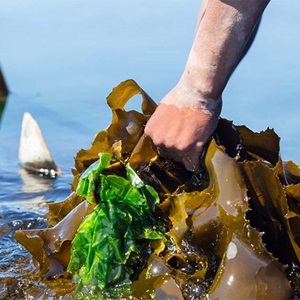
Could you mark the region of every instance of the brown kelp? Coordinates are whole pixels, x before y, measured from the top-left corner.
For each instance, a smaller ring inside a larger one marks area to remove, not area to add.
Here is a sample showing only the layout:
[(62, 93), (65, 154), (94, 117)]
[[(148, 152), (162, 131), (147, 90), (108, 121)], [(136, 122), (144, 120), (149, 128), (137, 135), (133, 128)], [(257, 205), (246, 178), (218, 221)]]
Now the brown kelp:
[[(212, 299), (287, 299), (299, 296), (300, 220), (300, 168), (293, 162), (283, 162), (280, 157), (279, 138), (271, 128), (257, 134), (244, 126), (237, 126), (222, 118), (214, 135), (207, 145), (201, 158), (202, 170), (198, 175), (187, 171), (179, 163), (159, 157), (143, 134), (144, 126), (156, 107), (152, 99), (132, 80), (127, 80), (114, 89), (107, 99), (113, 114), (111, 126), (97, 134), (89, 150), (79, 150), (75, 159), (74, 180), (72, 184), (73, 193), (62, 203), (50, 204), (47, 218), (49, 227), (45, 229), (16, 231), (15, 239), (31, 252), (48, 295), (63, 295), (67, 297), (90, 298), (103, 296), (103, 286), (91, 285), (73, 294), (71, 287), (64, 291), (45, 283), (62, 280), (72, 286), (71, 277), (68, 271), (72, 242), (83, 221), (92, 216), (98, 209), (106, 179), (97, 182), (98, 177), (113, 176), (118, 184), (116, 188), (127, 200), (132, 190), (126, 176), (126, 170), (132, 170), (135, 180), (155, 190), (160, 200), (147, 221), (149, 237), (154, 233), (155, 239), (140, 238), (137, 251), (133, 251), (121, 262), (130, 272), (125, 277), (130, 289), (121, 289), (111, 280), (110, 288), (114, 290), (110, 297), (146, 299), (164, 299), (169, 296), (179, 299), (203, 299), (208, 297)], [(141, 112), (124, 110), (126, 103), (137, 94), (143, 95)], [(88, 173), (98, 167), (99, 153), (107, 153), (112, 161), (95, 173)], [(83, 178), (88, 178), (92, 185), (83, 185), (85, 193), (77, 192)], [(106, 199), (116, 199), (116, 193), (112, 190)], [(116, 274), (125, 268), (114, 268)], [(97, 201), (88, 201), (92, 195)], [(134, 241), (127, 239), (131, 246)], [(122, 218), (117, 219), (122, 223)]]

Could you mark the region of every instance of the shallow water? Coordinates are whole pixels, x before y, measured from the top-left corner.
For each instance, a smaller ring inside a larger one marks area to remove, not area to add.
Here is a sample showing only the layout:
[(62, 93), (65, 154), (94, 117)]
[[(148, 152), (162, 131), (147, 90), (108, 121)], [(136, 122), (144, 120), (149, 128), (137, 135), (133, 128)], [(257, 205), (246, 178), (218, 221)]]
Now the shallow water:
[[(176, 83), (182, 71), (193, 37), (199, 3), (194, 2), (187, 5), (185, 1), (127, 1), (100, 2), (95, 0), (83, 1), (42, 1), (32, 0), (24, 2), (13, 0), (1, 0), (0, 23), (0, 64), (11, 91), (0, 122), (0, 279), (15, 273), (13, 263), (28, 255), (12, 238), (13, 232), (20, 228), (33, 228), (45, 226), (42, 217), (46, 210), (46, 203), (63, 200), (70, 192), (71, 170), (76, 152), (82, 148), (88, 148), (96, 132), (106, 127), (111, 118), (105, 99), (113, 87), (123, 80), (134, 78), (156, 102)], [(222, 116), (239, 124), (244, 124), (257, 132), (271, 126), (281, 137), (281, 151), (283, 159), (300, 163), (299, 147), (300, 75), (300, 36), (299, 25), (300, 3), (296, 0), (283, 1), (273, 0), (266, 11), (257, 37), (252, 48), (232, 77), (224, 93), (224, 105)], [(19, 173), (18, 148), (22, 116), (25, 111), (30, 112), (40, 125), (49, 148), (57, 164), (63, 170), (63, 175), (55, 180), (29, 176), (22, 177)], [(139, 108), (137, 101), (132, 107)]]

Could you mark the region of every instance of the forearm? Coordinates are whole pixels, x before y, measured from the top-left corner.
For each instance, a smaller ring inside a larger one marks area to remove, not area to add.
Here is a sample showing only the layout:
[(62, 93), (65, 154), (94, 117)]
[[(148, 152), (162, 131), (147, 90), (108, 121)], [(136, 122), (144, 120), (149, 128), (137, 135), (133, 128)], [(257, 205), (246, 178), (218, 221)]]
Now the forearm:
[(264, 10), (270, 0), (208, 0), (203, 2), (203, 5), (201, 9), (194, 42), (190, 52), (184, 72), (180, 80), (180, 84), (187, 87), (187, 89), (194, 89), (194, 93), (198, 93), (202, 96), (216, 100), (220, 98), (229, 78), (239, 61), (249, 38)]

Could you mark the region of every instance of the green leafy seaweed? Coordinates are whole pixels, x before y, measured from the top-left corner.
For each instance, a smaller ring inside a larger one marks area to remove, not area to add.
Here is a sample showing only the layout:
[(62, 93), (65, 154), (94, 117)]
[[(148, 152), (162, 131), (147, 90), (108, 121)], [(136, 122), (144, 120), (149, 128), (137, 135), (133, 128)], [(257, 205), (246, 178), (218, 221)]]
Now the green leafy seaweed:
[(81, 291), (83, 286), (97, 287), (100, 292), (116, 296), (130, 289), (131, 280), (129, 276), (135, 272), (127, 263), (130, 257), (135, 254), (139, 254), (146, 244), (150, 250), (150, 241), (162, 239), (164, 235), (163, 227), (153, 226), (154, 220), (152, 214), (159, 201), (158, 195), (153, 188), (145, 184), (128, 164), (125, 166), (126, 172), (126, 178), (113, 174), (102, 174), (110, 166), (111, 155), (107, 153), (99, 153), (99, 160), (95, 162), (83, 173), (78, 185), (76, 192), (92, 204), (97, 204), (93, 212), (83, 220), (72, 243), (71, 259), (67, 270), (73, 274), (74, 280), (77, 284), (77, 292)]

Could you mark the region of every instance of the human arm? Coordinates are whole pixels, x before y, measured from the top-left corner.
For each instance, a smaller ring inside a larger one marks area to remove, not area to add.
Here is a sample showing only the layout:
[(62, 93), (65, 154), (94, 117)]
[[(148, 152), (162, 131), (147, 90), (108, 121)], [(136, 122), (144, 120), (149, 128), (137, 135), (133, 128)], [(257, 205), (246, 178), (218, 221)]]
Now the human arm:
[(193, 44), (183, 73), (178, 83), (161, 101), (145, 128), (145, 133), (159, 150), (163, 156), (182, 162), (190, 171), (199, 171), (199, 159), (203, 146), (208, 140), (216, 128), (222, 105), (221, 95), (231, 75), (241, 58), (253, 31), (269, 1), (270, 0), (208, 0), (203, 2), (199, 15), (199, 19)]

